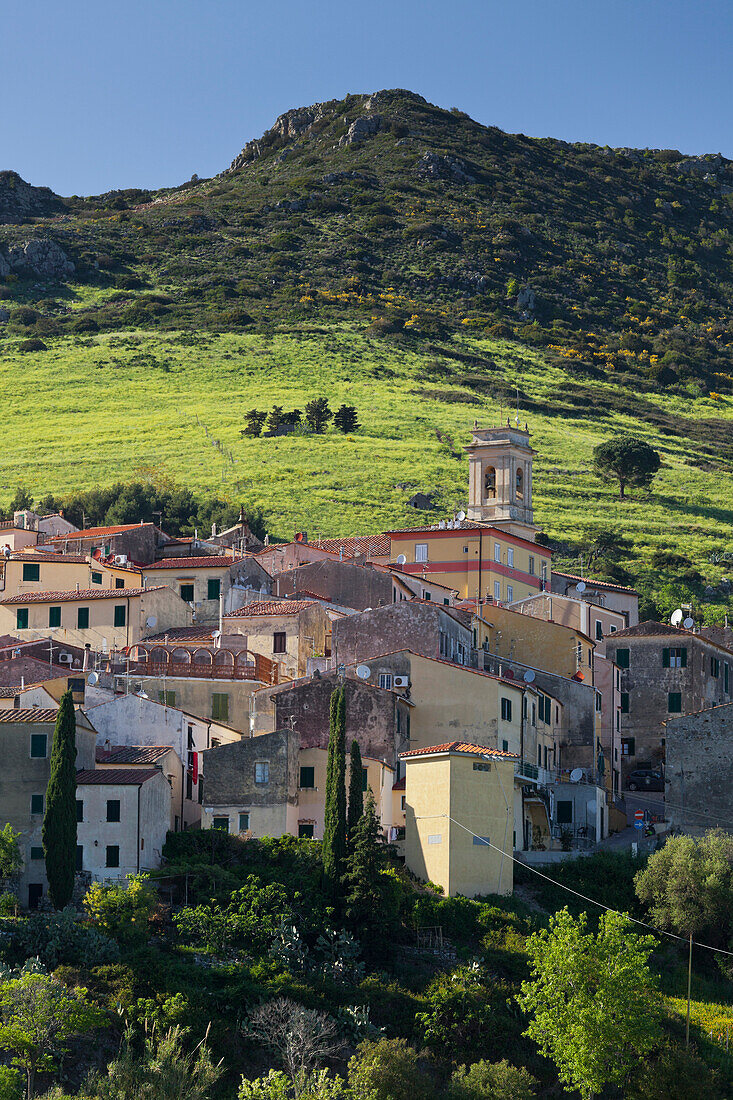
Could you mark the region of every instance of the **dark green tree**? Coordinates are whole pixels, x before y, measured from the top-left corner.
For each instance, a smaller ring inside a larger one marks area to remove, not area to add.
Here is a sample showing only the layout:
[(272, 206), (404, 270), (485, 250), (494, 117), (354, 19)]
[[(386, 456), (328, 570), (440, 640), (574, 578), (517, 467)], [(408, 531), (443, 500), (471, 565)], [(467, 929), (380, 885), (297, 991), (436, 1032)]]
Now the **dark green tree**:
[(73, 891), (76, 860), (77, 828), (76, 803), (76, 765), (75, 714), (71, 691), (67, 691), (62, 697), (54, 731), (42, 835), (46, 869), (51, 899), (56, 908), (63, 908), (70, 902)]
[(354, 831), (364, 812), (363, 781), (363, 764), (359, 745), (357, 741), (353, 739), (350, 754), (350, 775), (347, 820), (347, 828), (349, 839), (353, 839)]
[(259, 437), (261, 433), (268, 415), (266, 411), (253, 408), (246, 413), (246, 425), (241, 434), (252, 437)]
[(603, 480), (611, 476), (619, 481), (619, 499), (624, 500), (626, 486), (649, 487), (661, 464), (660, 455), (645, 440), (629, 435), (623, 435), (597, 445), (593, 452), (594, 465), (597, 473)]
[(9, 506), (10, 515), (17, 511), (33, 510), (33, 498), (26, 488), (18, 486)]
[(351, 849), (346, 861), (343, 883), (345, 902), (345, 916), (350, 927), (360, 939), (366, 956), (373, 958), (380, 951), (384, 941), (384, 934), (391, 915), (386, 883), (381, 873), (385, 862), (385, 851), (379, 842), (380, 827), (373, 794), (369, 789), (362, 815), (350, 837)]
[(314, 433), (322, 433), (333, 414), (325, 398), (317, 398), (307, 403), (305, 410), (305, 417), (308, 424)]
[(325, 886), (335, 900), (338, 895), (346, 850), (346, 802), (345, 779), (345, 691), (343, 684), (332, 693), (330, 703), (330, 728), (328, 750), (324, 821), (324, 832), (322, 844), (322, 860)]
[(268, 431), (272, 432), (277, 431), (283, 421), (283, 407), (281, 406), (273, 405), (268, 416), (266, 426)]
[(282, 416), (282, 423), (296, 427), (301, 424), (302, 418), (302, 411), (296, 408), (295, 409), (284, 412)]
[(334, 415), (334, 426), (342, 433), (347, 434), (358, 430), (359, 426), (356, 407), (342, 404)]

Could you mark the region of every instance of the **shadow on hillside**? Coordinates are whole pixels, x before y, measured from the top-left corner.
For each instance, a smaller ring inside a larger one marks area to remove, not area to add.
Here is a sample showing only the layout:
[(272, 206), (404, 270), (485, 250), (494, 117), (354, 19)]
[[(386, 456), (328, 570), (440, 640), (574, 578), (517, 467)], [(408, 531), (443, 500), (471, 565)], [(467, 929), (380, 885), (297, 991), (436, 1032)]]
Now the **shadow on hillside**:
[(654, 500), (667, 510), (700, 518), (714, 519), (733, 528), (733, 508), (723, 508), (712, 505), (702, 504), (697, 505), (693, 502), (684, 502), (674, 497), (654, 493)]

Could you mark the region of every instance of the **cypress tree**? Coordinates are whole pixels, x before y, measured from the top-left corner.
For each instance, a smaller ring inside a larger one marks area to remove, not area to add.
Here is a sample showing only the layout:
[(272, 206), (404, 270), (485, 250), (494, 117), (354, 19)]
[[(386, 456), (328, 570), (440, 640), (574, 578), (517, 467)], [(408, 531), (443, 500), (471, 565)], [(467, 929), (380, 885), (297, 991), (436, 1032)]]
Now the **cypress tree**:
[(322, 845), (322, 860), (325, 885), (333, 898), (337, 897), (346, 851), (346, 802), (345, 779), (345, 691), (342, 685), (332, 693), (330, 703), (330, 726), (328, 750), (324, 821), (324, 833)]
[(45, 813), (42, 832), (44, 856), (51, 900), (56, 908), (61, 909), (70, 902), (73, 892), (76, 861), (77, 828), (76, 805), (76, 728), (74, 707), (71, 692), (67, 691), (62, 697), (55, 725), (50, 763), (50, 776), (47, 789)]
[(347, 823), (348, 835), (350, 842), (353, 840), (354, 830), (364, 812), (364, 803), (362, 781), (363, 768), (360, 748), (357, 740), (352, 740), (350, 756), (350, 775)]
[(394, 908), (388, 896), (388, 887), (382, 880), (381, 872), (385, 864), (385, 851), (379, 842), (380, 827), (373, 793), (369, 789), (363, 812), (350, 838), (351, 850), (347, 858), (343, 883), (345, 896), (345, 917), (350, 927), (360, 939), (367, 956), (371, 958), (384, 949), (384, 934), (389, 930), (394, 919)]

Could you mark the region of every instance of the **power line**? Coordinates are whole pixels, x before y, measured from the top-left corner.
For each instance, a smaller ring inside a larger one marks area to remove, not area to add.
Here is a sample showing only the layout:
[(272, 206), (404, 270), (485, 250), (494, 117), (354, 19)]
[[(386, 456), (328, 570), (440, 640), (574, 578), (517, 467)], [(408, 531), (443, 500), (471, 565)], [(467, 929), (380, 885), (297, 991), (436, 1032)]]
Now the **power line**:
[[(566, 891), (589, 904), (595, 905), (609, 912), (613, 912), (625, 917), (630, 921), (641, 926), (658, 935), (663, 935), (687, 944), (689, 939), (664, 930), (655, 928), (645, 922), (631, 916), (601, 902), (586, 896), (566, 885), (552, 879), (535, 868), (517, 859), (514, 855), (507, 852), (493, 844), (485, 837), (480, 836), (448, 814), (433, 815), (422, 816), (414, 820), (424, 820), (447, 819), (480, 841), (483, 846), (489, 847), (512, 860), (516, 864), (527, 869), (558, 888)], [(693, 945), (719, 954), (733, 957), (733, 952), (701, 943), (693, 940)]]
[(666, 800), (660, 791), (660, 799), (655, 799), (649, 795), (642, 795), (635, 792), (627, 792), (627, 797), (634, 800), (655, 803), (663, 802), (664, 808), (677, 809), (681, 811), (686, 815), (689, 814), (708, 818), (709, 820), (733, 826), (733, 821), (719, 817), (718, 815), (711, 815), (702, 811), (694, 810), (682, 804), (673, 803)]

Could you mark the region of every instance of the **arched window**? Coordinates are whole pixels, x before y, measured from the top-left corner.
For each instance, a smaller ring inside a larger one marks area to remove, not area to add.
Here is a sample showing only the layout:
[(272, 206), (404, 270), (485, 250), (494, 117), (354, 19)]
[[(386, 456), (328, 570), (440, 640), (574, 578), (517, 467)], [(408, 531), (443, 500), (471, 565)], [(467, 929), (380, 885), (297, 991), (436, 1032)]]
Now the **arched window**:
[(517, 498), (523, 498), (523, 489), (524, 485), (523, 470), (521, 467), (517, 467), (516, 474), (516, 494)]
[(488, 498), (496, 498), (496, 469), (492, 466), (490, 466), (485, 468), (484, 487), (484, 495)]

